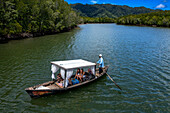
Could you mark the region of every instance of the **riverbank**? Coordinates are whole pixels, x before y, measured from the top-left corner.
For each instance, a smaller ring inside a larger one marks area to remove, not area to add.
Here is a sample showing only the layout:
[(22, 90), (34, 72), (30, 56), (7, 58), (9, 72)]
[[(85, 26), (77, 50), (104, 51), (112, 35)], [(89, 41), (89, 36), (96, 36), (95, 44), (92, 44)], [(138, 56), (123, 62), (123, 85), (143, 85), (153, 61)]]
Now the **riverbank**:
[(110, 22), (106, 23), (108, 22), (102, 23), (97, 22), (95, 23), (83, 23), (86, 24), (113, 24), (115, 22)]
[(33, 38), (47, 35), (51, 35), (65, 32), (68, 32), (76, 28), (78, 28), (77, 24), (76, 26), (66, 29), (64, 29), (58, 32), (59, 31), (53, 32), (48, 32), (42, 33), (44, 32), (40, 33), (24, 33), (14, 34), (10, 35), (10, 34), (2, 36), (0, 36), (0, 44), (7, 43), (11, 40), (20, 40), (28, 38)]
[[(0, 36), (0, 44), (5, 43), (7, 43), (11, 40), (20, 40), (28, 38), (32, 38), (41, 36), (50, 35), (56, 34), (60, 33), (67, 32), (71, 31), (72, 29), (79, 28), (77, 25), (76, 26), (73, 27), (68, 29), (65, 29), (59, 32), (53, 32), (39, 33), (22, 33), (10, 35)], [(135, 26), (151, 27), (160, 27), (169, 28), (169, 27), (154, 25), (149, 25), (135, 24), (137, 25), (131, 24), (125, 24), (115, 23), (115, 24), (120, 25)], [(94, 23), (90, 23), (78, 24), (78, 25), (91, 24), (112, 24), (114, 23), (109, 22), (111, 23), (103, 23), (95, 22), (97, 23), (92, 22)]]
[(7, 43), (11, 40), (20, 40), (28, 38), (33, 38), (47, 35), (51, 35), (65, 32), (68, 32), (74, 29), (79, 28), (78, 25), (91, 24), (113, 24), (111, 22), (109, 23), (101, 23), (98, 22), (94, 23), (85, 23), (79, 24), (67, 29), (62, 30), (58, 32), (57, 31), (55, 32), (48, 32), (42, 33), (44, 32), (40, 33), (24, 33), (14, 34), (10, 35), (10, 34), (2, 36), (0, 36), (0, 44)]
[(136, 25), (132, 24), (121, 24), (115, 23), (118, 25), (122, 25), (131, 26), (135, 26), (148, 27), (159, 27), (166, 28), (170, 28), (170, 27), (163, 26), (153, 25), (149, 25), (137, 24)]
[(80, 24), (78, 25), (91, 24), (113, 24), (122, 25), (131, 26), (135, 26), (148, 27), (159, 27), (166, 28), (170, 28), (170, 27), (162, 26), (154, 25), (150, 25), (136, 24), (137, 25), (131, 24), (125, 24), (115, 23), (109, 22), (111, 23), (88, 23)]

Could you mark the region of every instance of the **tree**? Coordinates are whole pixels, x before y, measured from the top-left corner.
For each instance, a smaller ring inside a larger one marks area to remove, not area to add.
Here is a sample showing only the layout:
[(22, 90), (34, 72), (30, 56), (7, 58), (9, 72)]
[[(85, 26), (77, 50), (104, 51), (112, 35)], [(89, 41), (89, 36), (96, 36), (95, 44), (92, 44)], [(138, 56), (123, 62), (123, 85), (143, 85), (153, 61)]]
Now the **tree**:
[(14, 28), (13, 30), (12, 28), (13, 28), (12, 26), (14, 25), (11, 23), (18, 24), (15, 20), (18, 16), (18, 13), (16, 9), (15, 10), (15, 6), (12, 2), (8, 1), (4, 1), (2, 0), (0, 6), (0, 31), (1, 35), (5, 35), (13, 33)]

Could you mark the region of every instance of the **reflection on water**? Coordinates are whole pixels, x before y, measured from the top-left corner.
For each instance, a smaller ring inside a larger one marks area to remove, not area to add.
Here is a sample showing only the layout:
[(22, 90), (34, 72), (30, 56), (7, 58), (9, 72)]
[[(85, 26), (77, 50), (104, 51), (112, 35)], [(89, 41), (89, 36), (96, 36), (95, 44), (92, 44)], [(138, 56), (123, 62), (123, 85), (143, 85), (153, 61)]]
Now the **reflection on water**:
[[(51, 112), (107, 112), (168, 112), (169, 105), (170, 87), (169, 83), (170, 79), (170, 29), (166, 28), (139, 27), (131, 26), (126, 26), (111, 24), (89, 24), (85, 25), (80, 25), (80, 29), (76, 29), (70, 32), (46, 36), (15, 41), (10, 41), (9, 43), (0, 45), (0, 90), (0, 111), (5, 112)], [(67, 92), (36, 99), (31, 99), (24, 90), (27, 87), (51, 80), (50, 61), (72, 59), (84, 59), (96, 62), (100, 53), (102, 53), (105, 60), (105, 64), (110, 65), (108, 73), (123, 90), (121, 92), (110, 79), (106, 77), (96, 82), (81, 88), (70, 91)]]

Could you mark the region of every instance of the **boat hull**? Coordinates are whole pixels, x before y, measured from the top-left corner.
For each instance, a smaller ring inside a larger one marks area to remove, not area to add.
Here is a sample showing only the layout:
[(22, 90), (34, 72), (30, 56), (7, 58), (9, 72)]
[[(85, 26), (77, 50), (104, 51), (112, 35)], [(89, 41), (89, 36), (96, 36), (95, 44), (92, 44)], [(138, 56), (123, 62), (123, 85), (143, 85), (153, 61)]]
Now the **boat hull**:
[[(26, 88), (25, 91), (29, 94), (31, 98), (36, 98), (40, 97), (54, 94), (63, 92), (73, 89), (84, 86), (85, 85), (95, 81), (105, 76), (109, 66), (105, 66), (105, 69), (102, 74), (101, 74), (97, 77), (93, 79), (89, 80), (86, 81), (72, 86), (70, 86), (66, 88), (51, 89), (36, 90), (34, 87), (37, 87), (43, 85), (43, 84), (38, 85), (33, 87)], [(53, 81), (48, 81), (50, 82), (43, 83), (46, 84), (54, 84)]]

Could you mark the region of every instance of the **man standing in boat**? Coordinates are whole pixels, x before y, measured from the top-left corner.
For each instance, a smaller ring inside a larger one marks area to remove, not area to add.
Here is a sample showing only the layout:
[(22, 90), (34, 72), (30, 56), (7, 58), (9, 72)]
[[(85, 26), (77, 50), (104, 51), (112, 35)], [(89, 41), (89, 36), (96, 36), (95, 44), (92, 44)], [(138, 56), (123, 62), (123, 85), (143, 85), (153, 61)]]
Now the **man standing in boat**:
[(103, 71), (104, 63), (103, 57), (102, 59), (102, 54), (99, 54), (99, 59), (97, 63), (99, 64), (99, 73), (100, 75)]

